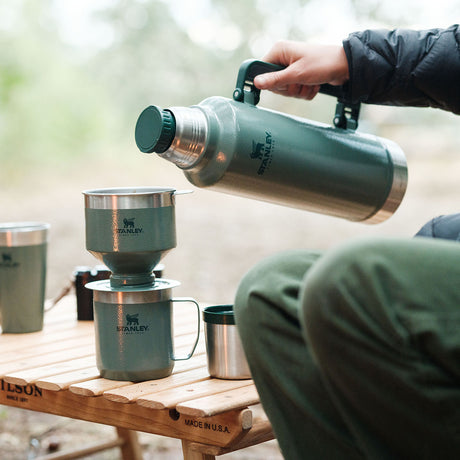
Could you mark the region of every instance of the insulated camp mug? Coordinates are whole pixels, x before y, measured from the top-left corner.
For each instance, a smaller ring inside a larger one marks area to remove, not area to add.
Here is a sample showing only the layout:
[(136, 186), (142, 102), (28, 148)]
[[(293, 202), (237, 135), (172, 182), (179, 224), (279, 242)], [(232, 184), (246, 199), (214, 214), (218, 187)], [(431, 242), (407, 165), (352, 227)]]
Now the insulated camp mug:
[[(175, 280), (157, 279), (154, 286), (125, 286), (121, 288), (113, 288), (108, 280), (89, 283), (86, 287), (93, 290), (97, 365), (102, 377), (115, 380), (139, 381), (163, 378), (171, 374), (174, 366), (174, 361), (190, 359), (195, 349), (199, 338), (200, 309), (198, 304), (193, 298), (172, 298), (170, 290), (180, 284)], [(176, 356), (173, 351), (172, 305), (178, 302), (191, 302), (197, 307), (197, 335), (191, 351), (183, 357)]]
[(46, 256), (49, 225), (45, 223), (32, 222), (0, 223), (0, 306), (2, 330), (5, 333), (27, 333), (41, 330), (43, 326), (44, 307), (46, 280)]
[(244, 351), (234, 318), (233, 305), (218, 305), (205, 308), (203, 314), (203, 319), (205, 323), (205, 332), (208, 366), (208, 370), (211, 376), (224, 379), (250, 379), (251, 375)]

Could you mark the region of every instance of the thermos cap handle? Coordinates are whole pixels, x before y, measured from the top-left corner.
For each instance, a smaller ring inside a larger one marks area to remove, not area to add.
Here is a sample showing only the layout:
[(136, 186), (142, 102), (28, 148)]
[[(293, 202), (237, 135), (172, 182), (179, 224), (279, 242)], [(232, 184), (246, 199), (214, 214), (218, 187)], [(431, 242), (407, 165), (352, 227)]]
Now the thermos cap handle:
[(174, 139), (176, 128), (175, 118), (172, 112), (168, 110), (165, 110), (153, 105), (146, 108), (140, 115), (137, 121), (135, 131), (135, 140), (139, 150), (145, 153), (153, 153), (151, 152), (161, 153), (165, 152), (169, 147)]
[[(280, 65), (253, 59), (249, 59), (242, 63), (239, 70), (235, 89), (233, 93), (233, 99), (236, 101), (257, 105), (260, 99), (260, 89), (256, 88), (252, 81), (257, 75), (265, 73), (279, 71), (287, 68)], [(358, 122), (360, 103), (354, 103), (349, 99), (347, 85), (337, 86), (323, 83), (320, 87), (320, 93), (336, 97), (338, 101), (333, 122), (336, 127), (348, 129), (357, 129)]]
[[(285, 66), (280, 65), (258, 60), (248, 59), (241, 64), (238, 75), (235, 89), (233, 95), (234, 100), (243, 102), (245, 101), (244, 96), (245, 87), (249, 87), (250, 91), (254, 92), (254, 105), (258, 104), (260, 97), (260, 90), (253, 85), (253, 81), (256, 76), (260, 74), (279, 71), (285, 69)], [(328, 84), (323, 84), (320, 88), (321, 93), (336, 97), (342, 102), (346, 102), (346, 86), (335, 86)]]

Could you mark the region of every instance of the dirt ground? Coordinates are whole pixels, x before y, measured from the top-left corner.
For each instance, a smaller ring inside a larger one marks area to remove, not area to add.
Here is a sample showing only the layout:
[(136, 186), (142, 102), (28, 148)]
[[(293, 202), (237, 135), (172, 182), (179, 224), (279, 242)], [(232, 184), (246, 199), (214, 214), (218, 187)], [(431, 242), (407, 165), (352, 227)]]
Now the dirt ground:
[[(457, 212), (459, 208), (458, 172), (460, 168), (459, 141), (425, 132), (416, 135), (395, 131), (392, 138), (405, 149), (409, 166), (409, 186), (404, 200), (396, 214), (385, 223), (375, 226), (363, 225), (297, 210), (225, 195), (192, 187), (175, 167), (157, 158), (140, 154), (133, 150), (112, 156), (107, 153), (88, 160), (77, 159), (71, 162), (61, 162), (21, 174), (0, 173), (8, 187), (0, 195), (0, 207), (3, 221), (40, 220), (52, 224), (48, 255), (47, 297), (54, 297), (71, 280), (74, 267), (81, 265), (95, 266), (98, 262), (85, 251), (83, 201), (82, 190), (110, 186), (168, 185), (179, 189), (193, 189), (195, 193), (176, 197), (177, 247), (164, 258), (165, 276), (182, 282), (174, 294), (178, 296), (191, 296), (201, 303), (231, 303), (238, 283), (243, 274), (261, 258), (282, 250), (296, 248), (327, 249), (353, 238), (368, 236), (395, 236), (408, 237), (415, 233), (425, 221), (436, 215)], [(0, 408), (0, 457), (11, 460), (26, 459), (29, 439), (53, 430), (42, 438), (44, 447), (52, 437), (62, 446), (88, 444), (112, 435), (112, 428), (9, 408)], [(180, 442), (149, 435), (141, 435), (146, 459), (181, 458)], [(270, 443), (223, 457), (245, 459), (281, 459), (276, 443)], [(117, 459), (118, 452), (113, 451), (89, 457), (93, 459)]]

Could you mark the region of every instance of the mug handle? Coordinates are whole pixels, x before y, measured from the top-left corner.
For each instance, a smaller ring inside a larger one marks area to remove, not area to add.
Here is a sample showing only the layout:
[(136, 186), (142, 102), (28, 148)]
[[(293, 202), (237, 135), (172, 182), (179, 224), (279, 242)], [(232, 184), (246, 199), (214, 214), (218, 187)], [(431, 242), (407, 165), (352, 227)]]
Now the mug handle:
[(200, 310), (199, 305), (193, 298), (183, 297), (179, 297), (177, 298), (173, 298), (171, 299), (173, 303), (176, 302), (187, 302), (194, 303), (197, 308), (197, 335), (194, 344), (190, 353), (184, 357), (175, 357), (173, 354), (172, 359), (173, 361), (177, 361), (186, 360), (190, 359), (193, 354), (195, 350), (199, 340), (200, 328)]

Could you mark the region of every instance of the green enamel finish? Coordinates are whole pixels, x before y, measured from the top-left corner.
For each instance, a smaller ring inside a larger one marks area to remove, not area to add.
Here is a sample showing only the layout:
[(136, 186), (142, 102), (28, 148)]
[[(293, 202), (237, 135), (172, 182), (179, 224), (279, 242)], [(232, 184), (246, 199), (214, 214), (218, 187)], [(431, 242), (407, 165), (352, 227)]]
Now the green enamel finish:
[(40, 331), (43, 327), (44, 304), (46, 281), (46, 263), (47, 243), (37, 245), (5, 247), (0, 247), (0, 306), (2, 331), (8, 333), (23, 333)]
[[(86, 248), (115, 274), (120, 274), (137, 279), (139, 274), (144, 274), (148, 277), (165, 253), (176, 246), (175, 214), (173, 206), (154, 208), (126, 209), (113, 210), (85, 208), (86, 228)], [(143, 281), (141, 276), (137, 282), (139, 284)]]
[(337, 128), (220, 97), (211, 97), (198, 104), (208, 119), (209, 133), (205, 152), (201, 161), (184, 172), (189, 181), (198, 187), (212, 187), (216, 190), (345, 218), (356, 221), (366, 220), (377, 212), (385, 202), (392, 188), (394, 167), (387, 145), (377, 137)]
[(153, 303), (120, 305), (98, 302), (94, 302), (94, 312), (96, 343), (96, 355), (97, 365), (102, 377), (118, 380), (138, 381), (161, 378), (171, 374), (173, 368), (172, 321), (171, 300)]
[(147, 250), (161, 250), (173, 248), (176, 244), (174, 208), (170, 205), (169, 207), (111, 210), (113, 209), (85, 209), (86, 217), (86, 246), (88, 250), (95, 250), (103, 252), (135, 252)]

